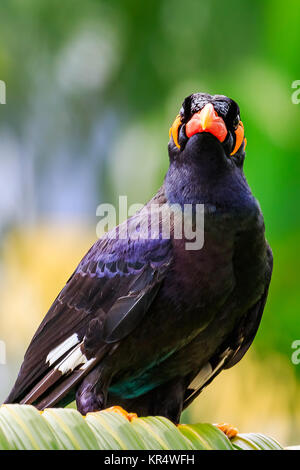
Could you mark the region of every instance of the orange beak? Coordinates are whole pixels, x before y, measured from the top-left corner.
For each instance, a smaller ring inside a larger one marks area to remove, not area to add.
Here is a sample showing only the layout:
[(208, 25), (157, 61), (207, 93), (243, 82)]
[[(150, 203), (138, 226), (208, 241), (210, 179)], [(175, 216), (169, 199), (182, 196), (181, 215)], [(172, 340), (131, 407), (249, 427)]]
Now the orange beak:
[(208, 132), (217, 137), (220, 142), (224, 141), (227, 135), (227, 129), (224, 120), (219, 116), (217, 114), (212, 104), (208, 102), (202, 110), (194, 114), (190, 120), (186, 125), (186, 134), (188, 138), (195, 134), (203, 132)]

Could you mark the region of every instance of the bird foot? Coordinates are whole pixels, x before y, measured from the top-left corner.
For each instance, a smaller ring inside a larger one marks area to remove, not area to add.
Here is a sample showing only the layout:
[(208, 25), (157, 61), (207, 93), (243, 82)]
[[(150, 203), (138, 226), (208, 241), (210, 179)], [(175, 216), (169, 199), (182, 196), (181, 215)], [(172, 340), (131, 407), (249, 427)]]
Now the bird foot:
[(137, 414), (135, 413), (129, 413), (120, 406), (113, 406), (111, 407), (106, 409), (105, 411), (111, 411), (115, 412), (120, 415), (125, 417), (128, 421), (132, 421), (133, 418), (137, 418)]
[(216, 424), (216, 427), (224, 433), (229, 439), (233, 439), (238, 433), (238, 429), (235, 427), (227, 423), (219, 423), (221, 424)]

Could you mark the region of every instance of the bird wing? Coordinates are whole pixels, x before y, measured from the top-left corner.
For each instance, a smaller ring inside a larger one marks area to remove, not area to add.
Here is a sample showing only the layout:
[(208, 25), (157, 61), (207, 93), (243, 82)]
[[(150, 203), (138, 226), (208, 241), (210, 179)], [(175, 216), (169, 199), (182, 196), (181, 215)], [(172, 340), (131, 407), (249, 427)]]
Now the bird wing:
[(172, 246), (169, 239), (114, 239), (104, 235), (88, 252), (54, 302), (34, 336), (26, 352), (17, 380), (6, 402), (36, 403), (51, 392), (55, 388), (55, 399), (46, 401), (48, 406), (57, 403), (105, 355), (118, 345), (118, 341), (131, 333), (142, 319), (156, 295), (164, 278), (172, 260)]
[(187, 389), (184, 401), (184, 409), (199, 395), (203, 388), (207, 386), (223, 369), (229, 369), (239, 362), (248, 350), (252, 343), (256, 335), (260, 323), (267, 299), (273, 266), (273, 258), (271, 249), (268, 245), (267, 250), (267, 258), (268, 268), (266, 271), (266, 287), (260, 299), (249, 309), (247, 313), (242, 319), (240, 323), (234, 330), (230, 336), (208, 363), (204, 365), (200, 371), (190, 384)]
[(235, 337), (238, 339), (235, 347), (232, 346), (234, 353), (228, 362), (226, 362), (225, 368), (228, 369), (232, 367), (239, 362), (248, 350), (252, 343), (256, 335), (260, 323), (267, 299), (273, 267), (273, 257), (271, 248), (268, 245), (267, 250), (267, 258), (268, 268), (266, 271), (266, 287), (260, 299), (252, 308), (250, 308), (244, 320), (239, 327), (237, 332), (235, 332)]

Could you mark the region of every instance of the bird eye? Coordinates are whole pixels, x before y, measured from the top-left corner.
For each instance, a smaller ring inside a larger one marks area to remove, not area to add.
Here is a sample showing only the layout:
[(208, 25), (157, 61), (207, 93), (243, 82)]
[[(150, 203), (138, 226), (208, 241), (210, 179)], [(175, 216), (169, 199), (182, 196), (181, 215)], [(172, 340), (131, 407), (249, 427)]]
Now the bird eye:
[(239, 115), (234, 119), (233, 123), (233, 127), (235, 131), (238, 127), (240, 122), (240, 116)]

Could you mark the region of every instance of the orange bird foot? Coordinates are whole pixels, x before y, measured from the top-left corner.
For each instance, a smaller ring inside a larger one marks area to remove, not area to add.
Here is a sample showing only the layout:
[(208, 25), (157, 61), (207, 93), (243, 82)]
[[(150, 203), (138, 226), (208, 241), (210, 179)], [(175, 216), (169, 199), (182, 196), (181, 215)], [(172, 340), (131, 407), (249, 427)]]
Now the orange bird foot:
[(120, 415), (125, 417), (128, 421), (132, 421), (133, 418), (137, 418), (137, 414), (135, 413), (129, 413), (120, 406), (113, 406), (111, 407), (106, 409), (105, 411), (111, 411), (115, 412)]
[(224, 433), (229, 439), (233, 439), (238, 433), (238, 429), (235, 427), (227, 423), (219, 423), (221, 424), (216, 424), (216, 427)]

